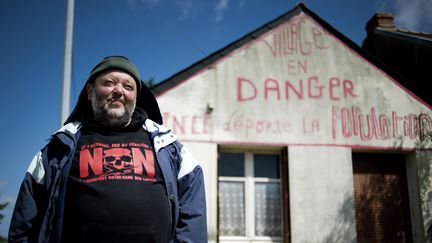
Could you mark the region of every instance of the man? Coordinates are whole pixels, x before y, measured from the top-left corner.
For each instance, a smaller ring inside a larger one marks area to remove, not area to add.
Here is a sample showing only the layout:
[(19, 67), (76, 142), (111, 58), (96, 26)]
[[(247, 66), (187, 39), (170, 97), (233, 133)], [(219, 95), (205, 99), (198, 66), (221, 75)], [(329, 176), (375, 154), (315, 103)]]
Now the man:
[(136, 66), (125, 57), (117, 56), (108, 56), (94, 67), (80, 95), (76, 106), (62, 128), (52, 136), (49, 142), (35, 157), (29, 167), (21, 187), (12, 218), (9, 234), (9, 242), (188, 242), (207, 242), (206, 207), (202, 169), (188, 151), (167, 128), (161, 126), (162, 119), (156, 99), (141, 80)]

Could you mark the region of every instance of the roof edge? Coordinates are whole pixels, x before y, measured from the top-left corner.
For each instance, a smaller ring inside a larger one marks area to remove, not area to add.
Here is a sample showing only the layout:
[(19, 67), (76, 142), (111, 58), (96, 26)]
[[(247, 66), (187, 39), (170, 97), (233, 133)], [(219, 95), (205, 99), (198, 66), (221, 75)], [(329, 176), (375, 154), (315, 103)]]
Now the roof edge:
[(300, 12), (304, 12), (307, 8), (303, 2), (299, 2), (294, 8), (286, 12), (275, 19), (271, 21), (266, 23), (252, 31), (246, 34), (242, 37), (232, 42), (218, 50), (210, 54), (206, 57), (198, 61), (176, 73), (170, 77), (160, 82), (152, 87), (152, 90), (157, 97), (172, 87), (177, 85), (191, 77), (196, 74), (201, 70), (206, 68), (217, 62), (220, 59), (228, 55), (232, 52), (244, 46), (250, 41), (259, 37), (264, 34), (268, 31), (272, 29), (276, 28)]

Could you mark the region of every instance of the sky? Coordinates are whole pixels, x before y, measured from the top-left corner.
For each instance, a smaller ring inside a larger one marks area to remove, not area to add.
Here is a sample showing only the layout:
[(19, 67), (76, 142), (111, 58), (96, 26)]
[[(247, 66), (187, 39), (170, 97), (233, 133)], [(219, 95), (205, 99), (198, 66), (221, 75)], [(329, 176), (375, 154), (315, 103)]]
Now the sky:
[[(75, 0), (74, 10), (71, 91), (71, 111), (75, 104), (79, 93), (91, 69), (104, 57), (110, 55), (125, 55), (139, 67), (143, 80), (153, 80), (157, 83), (166, 79), (294, 8), (300, 1), (284, 0), (100, 0)], [(0, 152), (5, 156), (0, 161), (0, 203), (9, 202), (9, 206), (2, 212), (6, 217), (0, 225), (0, 235), (7, 235), (11, 216), (21, 182), (32, 158), (47, 142), (51, 135), (60, 128), (60, 112), (64, 51), (66, 12), (67, 0), (0, 0), (0, 68), (2, 95), (0, 95), (0, 135)], [(395, 25), (401, 28), (432, 33), (432, 0), (355, 0), (351, 1), (335, 0), (304, 0), (307, 7), (340, 32), (360, 46), (366, 36), (365, 25), (375, 12), (389, 12), (395, 17)]]

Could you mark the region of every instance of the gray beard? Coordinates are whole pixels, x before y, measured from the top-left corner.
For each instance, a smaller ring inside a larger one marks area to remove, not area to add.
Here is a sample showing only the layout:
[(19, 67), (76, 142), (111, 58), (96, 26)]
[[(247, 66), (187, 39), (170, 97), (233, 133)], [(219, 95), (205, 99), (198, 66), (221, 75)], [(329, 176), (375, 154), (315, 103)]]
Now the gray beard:
[(101, 125), (107, 127), (118, 128), (122, 128), (127, 126), (130, 122), (132, 118), (132, 115), (135, 109), (136, 101), (133, 102), (133, 104), (125, 104), (123, 112), (120, 115), (116, 112), (111, 111), (104, 97), (100, 97), (93, 89), (91, 96), (91, 102), (94, 116), (94, 120)]

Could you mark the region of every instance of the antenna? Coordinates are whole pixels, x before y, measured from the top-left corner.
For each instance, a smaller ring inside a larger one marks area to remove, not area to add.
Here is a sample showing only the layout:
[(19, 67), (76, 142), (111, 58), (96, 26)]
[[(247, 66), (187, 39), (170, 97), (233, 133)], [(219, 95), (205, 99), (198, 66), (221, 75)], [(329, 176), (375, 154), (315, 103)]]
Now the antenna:
[(64, 62), (63, 69), (63, 76), (61, 104), (61, 116), (60, 123), (61, 121), (60, 127), (65, 122), (69, 114), (70, 104), (70, 98), (71, 76), (71, 65), (72, 58), (73, 24), (74, 4), (74, 0), (68, 0), (67, 3), (66, 29), (65, 36)]

